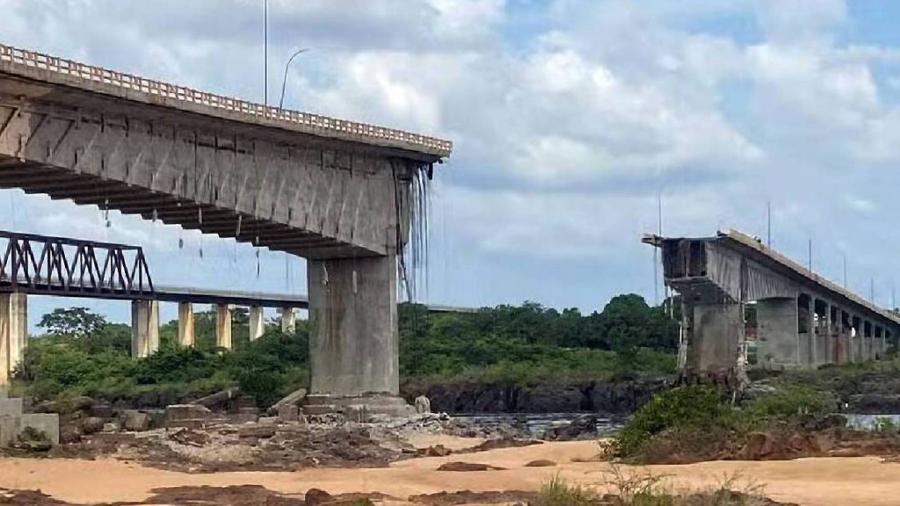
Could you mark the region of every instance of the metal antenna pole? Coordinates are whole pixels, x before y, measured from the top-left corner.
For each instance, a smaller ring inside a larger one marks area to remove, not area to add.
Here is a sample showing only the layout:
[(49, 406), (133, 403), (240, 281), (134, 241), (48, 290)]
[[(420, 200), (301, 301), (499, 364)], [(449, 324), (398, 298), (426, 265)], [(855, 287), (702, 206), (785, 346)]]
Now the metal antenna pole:
[(875, 301), (875, 295), (874, 278), (870, 278), (870, 301), (874, 303)]
[(813, 272), (812, 263), (812, 257), (813, 251), (812, 240), (811, 237), (808, 241), (808, 269), (811, 274)]
[(770, 249), (772, 245), (772, 233), (771, 210), (771, 202), (769, 199), (767, 202), (767, 245)]
[(264, 102), (265, 106), (268, 106), (268, 0), (264, 0)]
[(846, 252), (842, 252), (843, 274), (843, 286), (846, 290), (848, 285), (847, 278), (847, 261)]

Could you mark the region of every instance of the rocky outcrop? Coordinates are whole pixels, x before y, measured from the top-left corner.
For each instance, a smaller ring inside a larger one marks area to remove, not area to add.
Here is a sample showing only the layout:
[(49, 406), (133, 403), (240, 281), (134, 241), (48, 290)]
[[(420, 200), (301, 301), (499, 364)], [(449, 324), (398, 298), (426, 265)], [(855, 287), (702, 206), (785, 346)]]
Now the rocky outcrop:
[(432, 409), (438, 412), (461, 413), (533, 413), (594, 412), (614, 414), (629, 414), (647, 402), (654, 393), (671, 386), (675, 378), (663, 378), (631, 380), (611, 382), (585, 380), (551, 381), (531, 386), (505, 385), (465, 382), (441, 383), (413, 380), (405, 382), (402, 388), (404, 397), (411, 400), (422, 394), (430, 398)]

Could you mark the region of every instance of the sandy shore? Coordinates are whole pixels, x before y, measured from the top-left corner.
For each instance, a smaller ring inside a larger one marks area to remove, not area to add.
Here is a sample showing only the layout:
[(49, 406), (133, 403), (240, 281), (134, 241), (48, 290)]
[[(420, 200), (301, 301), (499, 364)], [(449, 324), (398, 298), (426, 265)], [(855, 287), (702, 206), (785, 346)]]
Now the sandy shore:
[[(603, 488), (608, 481), (610, 465), (596, 462), (578, 463), (571, 460), (592, 457), (598, 448), (594, 442), (571, 442), (507, 449), (437, 458), (421, 458), (399, 462), (388, 468), (374, 469), (313, 469), (296, 472), (238, 472), (207, 474), (188, 474), (148, 468), (132, 463), (108, 459), (92, 461), (53, 459), (24, 459), (8, 458), (0, 460), (0, 488), (21, 490), (41, 490), (57, 499), (78, 503), (142, 501), (152, 496), (152, 489), (181, 486), (221, 486), (251, 484), (261, 485), (271, 490), (300, 497), (312, 486), (332, 493), (379, 492), (401, 499), (416, 494), (468, 489), (475, 491), (498, 490), (537, 490), (543, 482), (558, 474), (570, 481)], [(705, 488), (721, 481), (723, 476), (739, 474), (743, 480), (765, 485), (766, 494), (774, 499), (812, 505), (900, 505), (900, 464), (884, 464), (877, 458), (817, 458), (775, 462), (713, 462), (681, 466), (656, 466), (624, 469), (668, 476), (674, 487), (695, 489)], [(490, 464), (507, 470), (480, 472), (440, 472), (435, 469), (448, 460)], [(548, 468), (523, 468), (524, 464), (535, 459), (550, 459), (561, 465)], [(445, 442), (457, 448), (466, 446), (466, 442), (456, 439)]]

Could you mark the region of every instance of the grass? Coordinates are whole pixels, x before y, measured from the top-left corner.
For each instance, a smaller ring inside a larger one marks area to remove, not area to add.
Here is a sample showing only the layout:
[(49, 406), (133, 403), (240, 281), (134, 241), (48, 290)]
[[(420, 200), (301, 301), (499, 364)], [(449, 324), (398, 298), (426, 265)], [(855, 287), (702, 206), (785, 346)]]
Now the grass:
[(626, 472), (621, 466), (612, 465), (609, 479), (603, 484), (610, 490), (608, 494), (602, 495), (592, 488), (569, 483), (557, 475), (543, 485), (534, 506), (763, 506), (771, 503), (765, 498), (763, 486), (742, 480), (738, 474), (722, 476), (717, 485), (706, 490), (696, 491), (677, 491), (666, 483), (666, 476), (653, 474), (649, 472)]

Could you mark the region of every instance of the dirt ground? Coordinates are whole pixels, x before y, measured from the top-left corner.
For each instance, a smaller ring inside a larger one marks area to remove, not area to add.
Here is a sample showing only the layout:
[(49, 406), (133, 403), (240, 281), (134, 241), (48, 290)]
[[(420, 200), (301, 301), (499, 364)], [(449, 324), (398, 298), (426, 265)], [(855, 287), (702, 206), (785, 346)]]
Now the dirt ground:
[[(439, 457), (415, 458), (396, 462), (387, 467), (346, 469), (320, 467), (289, 472), (245, 472), (189, 473), (146, 467), (133, 462), (103, 458), (95, 460), (7, 458), (0, 460), (0, 488), (10, 491), (40, 491), (50, 497), (43, 497), (32, 493), (20, 502), (12, 492), (6, 492), (6, 504), (83, 504), (180, 504), (257, 504), (286, 505), (301, 504), (307, 489), (318, 488), (333, 494), (377, 492), (384, 503), (408, 503), (411, 496), (449, 491), (537, 491), (544, 482), (557, 475), (571, 482), (608, 490), (612, 469), (608, 463), (572, 461), (590, 459), (598, 452), (595, 441), (553, 443)], [(766, 495), (778, 501), (812, 505), (897, 505), (900, 499), (900, 464), (886, 463), (875, 457), (817, 458), (786, 461), (745, 462), (713, 462), (676, 466), (622, 467), (625, 472), (647, 472), (664, 476), (671, 486), (680, 490), (697, 490), (717, 485), (726, 477), (738, 477), (738, 482), (764, 485)], [(436, 471), (443, 464), (456, 461), (493, 466), (504, 470), (465, 472)], [(417, 442), (421, 445), (443, 444), (448, 447), (461, 448), (482, 442), (452, 437), (432, 437)], [(556, 466), (531, 468), (524, 465), (535, 460), (551, 460)]]

